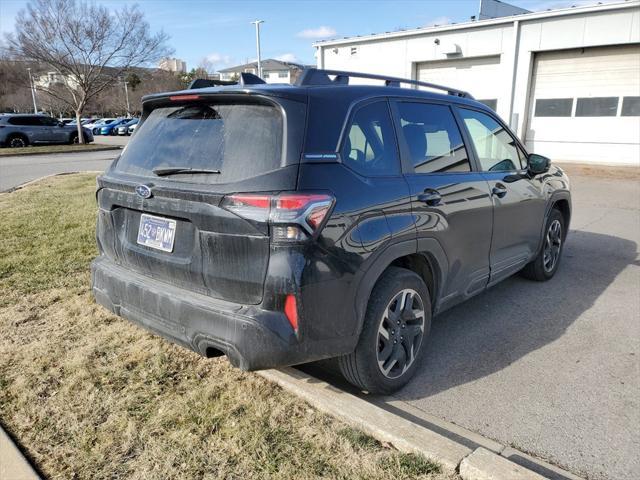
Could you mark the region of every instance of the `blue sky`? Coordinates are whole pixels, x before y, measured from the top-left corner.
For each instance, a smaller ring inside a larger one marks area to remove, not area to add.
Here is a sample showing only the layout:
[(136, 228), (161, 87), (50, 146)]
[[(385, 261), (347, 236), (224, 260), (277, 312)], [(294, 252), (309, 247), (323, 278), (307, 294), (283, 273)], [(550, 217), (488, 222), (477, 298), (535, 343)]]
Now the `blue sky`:
[[(123, 0), (110, 0), (104, 4), (115, 10), (125, 4), (137, 3), (143, 11), (153, 30), (162, 29), (171, 36), (169, 44), (175, 49), (175, 56), (185, 60), (189, 69), (196, 67), (206, 57), (217, 69), (255, 60), (255, 29), (249, 22), (256, 19), (264, 20), (261, 30), (262, 58), (277, 58), (311, 64), (315, 64), (313, 42), (322, 39), (376, 33), (400, 29), (466, 21), (478, 12), (479, 0), (255, 0), (224, 1), (220, 0), (141, 0), (134, 2)], [(514, 0), (509, 3), (534, 11), (577, 5), (594, 5), (598, 0)], [(27, 0), (0, 0), (0, 32), (4, 33), (13, 31), (16, 14), (27, 4)]]

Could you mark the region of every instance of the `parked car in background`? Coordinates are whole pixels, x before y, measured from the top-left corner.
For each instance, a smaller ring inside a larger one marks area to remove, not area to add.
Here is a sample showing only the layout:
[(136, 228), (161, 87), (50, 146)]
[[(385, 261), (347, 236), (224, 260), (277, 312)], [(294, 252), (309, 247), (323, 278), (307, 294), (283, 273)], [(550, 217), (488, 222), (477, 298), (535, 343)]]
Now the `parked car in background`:
[(135, 125), (139, 122), (139, 118), (134, 118), (118, 126), (116, 130), (117, 135), (129, 135), (129, 127), (131, 127)]
[(138, 123), (135, 124), (128, 127), (128, 135), (132, 135), (136, 129), (138, 124)]
[[(15, 148), (24, 147), (34, 144), (45, 144), (49, 143), (64, 144), (69, 144), (78, 143), (78, 136), (77, 127), (73, 125), (66, 125), (59, 121), (49, 116), (37, 114), (10, 114), (6, 115), (0, 115), (0, 144)], [(92, 133), (89, 129), (83, 128), (85, 144), (93, 141), (93, 137)]]
[(99, 135), (100, 128), (103, 126), (113, 122), (117, 120), (114, 118), (103, 118), (101, 119), (94, 121), (96, 122), (91, 122), (85, 125), (84, 126), (92, 131), (94, 135)]
[[(530, 153), (502, 119), (466, 92), (416, 81), (364, 74), (307, 69), (295, 85), (267, 85), (255, 75), (242, 74), (240, 85), (150, 95), (143, 100), (144, 115), (130, 144), (97, 181), (99, 257), (92, 264), (93, 292), (97, 301), (114, 312), (209, 358), (225, 354), (233, 365), (249, 371), (336, 357), (341, 373), (359, 389), (386, 395), (404, 386), (422, 364), (433, 317), (520, 271), (530, 280), (548, 281), (558, 270), (571, 216), (571, 197), (568, 177), (546, 157)], [(352, 76), (380, 81), (381, 85), (349, 85)], [(442, 94), (411, 88), (399, 88), (403, 84), (441, 90)]]
[(99, 130), (99, 134), (104, 136), (109, 135), (117, 135), (117, 128), (122, 125), (129, 121), (129, 119), (121, 118), (102, 126)]

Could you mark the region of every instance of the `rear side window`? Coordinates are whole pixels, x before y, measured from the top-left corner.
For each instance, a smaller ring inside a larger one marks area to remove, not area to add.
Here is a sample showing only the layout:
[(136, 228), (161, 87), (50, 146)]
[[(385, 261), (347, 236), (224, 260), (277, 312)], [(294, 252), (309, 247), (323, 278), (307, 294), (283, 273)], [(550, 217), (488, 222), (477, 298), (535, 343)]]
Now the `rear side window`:
[(402, 133), (408, 148), (415, 173), (458, 172), (467, 172), (471, 170), (466, 150), (461, 135), (450, 108), (444, 105), (404, 102), (398, 103)]
[(382, 176), (399, 174), (400, 170), (396, 142), (388, 105), (385, 101), (381, 101), (369, 104), (357, 110), (348, 129), (341, 152), (343, 162), (350, 167), (365, 176)]
[(198, 103), (155, 108), (140, 125), (114, 168), (122, 172), (153, 176), (153, 169), (182, 168), (217, 170), (218, 174), (185, 175), (181, 174), (171, 175), (172, 179), (195, 181), (205, 183), (229, 183), (256, 176), (279, 168), (281, 164), (283, 134), (282, 115), (274, 106), (254, 103)]
[(36, 117), (28, 117), (24, 116), (26, 117), (11, 117), (7, 122), (13, 125), (24, 126), (31, 126), (40, 125), (39, 119)]

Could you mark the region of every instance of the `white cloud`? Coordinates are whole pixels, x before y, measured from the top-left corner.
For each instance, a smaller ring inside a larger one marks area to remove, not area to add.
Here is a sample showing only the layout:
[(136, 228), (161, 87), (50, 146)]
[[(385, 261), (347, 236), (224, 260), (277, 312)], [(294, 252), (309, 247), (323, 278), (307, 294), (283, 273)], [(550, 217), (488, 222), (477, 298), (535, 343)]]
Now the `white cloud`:
[(297, 57), (292, 53), (286, 53), (275, 57), (273, 57), (277, 60), (285, 62), (292, 62), (294, 63), (298, 61)]
[(213, 64), (218, 65), (227, 65), (233, 63), (233, 59), (228, 55), (224, 55), (219, 53), (214, 52), (206, 56), (205, 59)]
[(613, 3), (620, 0), (525, 0), (517, 3), (517, 6), (533, 11), (541, 11), (568, 8), (573, 6), (578, 7), (589, 6), (593, 6), (599, 3)]
[(298, 37), (309, 39), (320, 39), (330, 37), (336, 35), (337, 32), (334, 28), (326, 26), (321, 26), (317, 28), (307, 29), (302, 31), (297, 34)]
[(450, 24), (454, 21), (449, 17), (445, 16), (441, 16), (433, 19), (428, 22), (423, 26), (428, 27), (430, 27), (438, 25), (439, 26)]

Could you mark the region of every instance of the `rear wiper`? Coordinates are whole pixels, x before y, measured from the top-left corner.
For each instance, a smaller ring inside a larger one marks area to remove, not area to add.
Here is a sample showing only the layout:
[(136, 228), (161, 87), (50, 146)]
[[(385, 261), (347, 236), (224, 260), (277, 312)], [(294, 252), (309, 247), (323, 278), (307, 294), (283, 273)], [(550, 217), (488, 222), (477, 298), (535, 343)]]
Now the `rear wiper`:
[(210, 169), (205, 169), (182, 167), (160, 167), (152, 170), (153, 173), (158, 176), (165, 176), (175, 174), (218, 174), (222, 173), (218, 170)]

